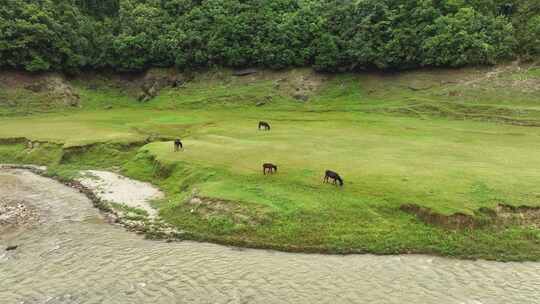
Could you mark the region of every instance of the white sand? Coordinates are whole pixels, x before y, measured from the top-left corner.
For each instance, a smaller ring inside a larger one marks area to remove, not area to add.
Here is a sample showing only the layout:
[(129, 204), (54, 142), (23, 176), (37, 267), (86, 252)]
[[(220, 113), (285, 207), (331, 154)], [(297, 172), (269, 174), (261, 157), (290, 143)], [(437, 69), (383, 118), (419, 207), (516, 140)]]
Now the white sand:
[(88, 170), (81, 172), (82, 177), (77, 179), (83, 185), (93, 191), (101, 199), (110, 202), (124, 204), (130, 207), (141, 209), (147, 211), (150, 217), (155, 217), (158, 211), (150, 206), (150, 201), (164, 197), (163, 193), (156, 188), (151, 184), (130, 179), (121, 175), (115, 173), (104, 171)]

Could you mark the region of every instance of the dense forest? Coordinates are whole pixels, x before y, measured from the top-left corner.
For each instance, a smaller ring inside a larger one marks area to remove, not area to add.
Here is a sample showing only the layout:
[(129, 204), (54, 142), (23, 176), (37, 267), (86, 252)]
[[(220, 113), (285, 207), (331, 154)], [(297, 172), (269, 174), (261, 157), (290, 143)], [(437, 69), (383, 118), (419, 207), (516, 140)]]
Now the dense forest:
[(533, 58), (540, 54), (540, 0), (242, 0), (0, 0), (0, 66), (35, 71), (58, 70), (76, 72), (85, 69), (110, 68), (121, 71), (134, 71), (156, 66), (175, 66), (183, 70), (217, 65), (232, 67), (257, 66), (275, 68), (298, 66), (309, 66), (326, 71), (342, 71), (372, 68), (383, 69), (403, 69), (427, 66), (456, 66), (494, 63), (511, 58)]

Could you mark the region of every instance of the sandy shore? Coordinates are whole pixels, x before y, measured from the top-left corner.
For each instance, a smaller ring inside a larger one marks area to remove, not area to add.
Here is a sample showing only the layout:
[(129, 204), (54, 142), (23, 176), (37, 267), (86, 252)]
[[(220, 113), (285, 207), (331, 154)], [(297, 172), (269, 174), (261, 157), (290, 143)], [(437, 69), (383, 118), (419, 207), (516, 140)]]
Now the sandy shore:
[[(121, 224), (129, 230), (144, 233), (153, 237), (172, 238), (179, 238), (181, 234), (178, 230), (164, 223), (158, 216), (158, 211), (151, 206), (152, 201), (165, 197), (161, 191), (149, 183), (133, 180), (113, 172), (93, 170), (81, 171), (79, 177), (71, 181), (62, 181), (62, 183), (83, 193), (93, 202), (95, 207), (105, 212), (109, 222)], [(0, 236), (7, 237), (7, 233), (21, 231), (36, 224), (41, 216), (29, 201), (14, 200), (11, 197), (21, 190), (18, 185), (9, 183), (8, 180), (3, 181), (0, 173), (0, 180), (4, 187), (4, 193), (0, 192)], [(33, 165), (22, 165), (0, 164), (0, 172), (4, 172), (6, 177), (10, 174), (25, 174), (29, 172), (48, 177), (46, 173), (47, 168)], [(122, 207), (115, 204), (137, 209), (146, 213), (142, 218), (140, 212)]]
[(81, 172), (81, 177), (77, 178), (77, 181), (90, 190), (101, 200), (113, 203), (123, 204), (129, 207), (143, 210), (147, 212), (150, 218), (157, 218), (157, 210), (150, 205), (150, 202), (157, 199), (163, 198), (163, 193), (151, 184), (130, 179), (115, 173), (104, 171), (88, 170)]

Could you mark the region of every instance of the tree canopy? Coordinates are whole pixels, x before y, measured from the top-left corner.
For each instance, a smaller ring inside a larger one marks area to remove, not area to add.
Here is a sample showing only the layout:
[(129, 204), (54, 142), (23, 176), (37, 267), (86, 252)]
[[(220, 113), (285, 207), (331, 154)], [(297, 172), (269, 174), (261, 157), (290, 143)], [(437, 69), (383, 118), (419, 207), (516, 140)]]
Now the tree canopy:
[(36, 71), (110, 68), (123, 71), (134, 71), (156, 66), (177, 66), (180, 70), (219, 65), (231, 67), (257, 66), (275, 68), (299, 66), (312, 66), (319, 70), (334, 71), (374, 68), (383, 69), (402, 69), (426, 66), (458, 66), (476, 64), (492, 64), (505, 59), (519, 56), (532, 57), (540, 55), (540, 1), (534, 0), (239, 0), (0, 0), (0, 66)]

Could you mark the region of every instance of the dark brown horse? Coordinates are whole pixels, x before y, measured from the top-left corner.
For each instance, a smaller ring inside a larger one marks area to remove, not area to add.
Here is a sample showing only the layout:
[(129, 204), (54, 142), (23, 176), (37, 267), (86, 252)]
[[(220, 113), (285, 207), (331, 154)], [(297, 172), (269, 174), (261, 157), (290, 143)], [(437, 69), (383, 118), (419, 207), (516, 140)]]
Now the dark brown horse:
[(333, 180), (333, 184), (335, 184), (338, 182), (340, 186), (343, 186), (343, 180), (339, 175), (339, 174), (335, 172), (330, 170), (326, 170), (324, 179), (324, 183), (325, 183), (329, 182), (329, 178)]
[(174, 150), (175, 152), (181, 150), (179, 149), (183, 149), (183, 146), (181, 140), (177, 138), (174, 142)]
[(260, 121), (258, 127), (259, 130), (265, 130), (269, 131), (271, 128), (269, 123), (264, 121)]
[(270, 174), (277, 173), (277, 166), (273, 164), (269, 163), (265, 163), (264, 165), (263, 163), (263, 174), (266, 175), (267, 171)]

